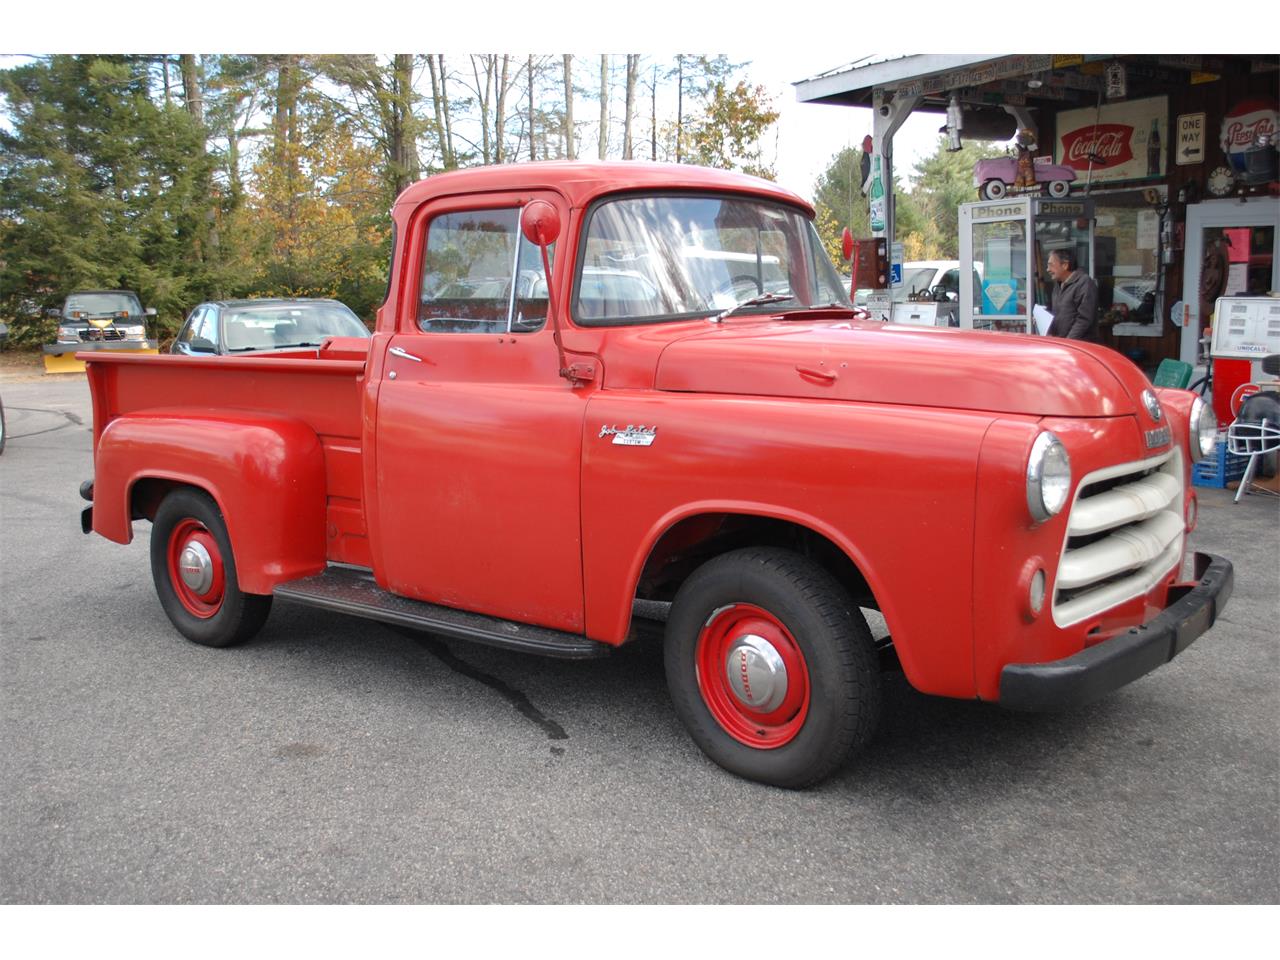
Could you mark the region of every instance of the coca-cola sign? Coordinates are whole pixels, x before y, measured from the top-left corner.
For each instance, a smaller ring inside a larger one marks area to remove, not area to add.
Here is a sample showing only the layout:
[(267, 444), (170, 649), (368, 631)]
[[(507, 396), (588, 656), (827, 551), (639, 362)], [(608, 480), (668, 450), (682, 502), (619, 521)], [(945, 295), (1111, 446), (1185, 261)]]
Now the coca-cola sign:
[(1087, 179), (1093, 182), (1145, 179), (1164, 176), (1169, 151), (1170, 135), (1167, 97), (1161, 96), (1065, 111), (1057, 115), (1056, 160), (1077, 172), (1078, 183)]
[(1094, 169), (1117, 167), (1134, 159), (1132, 147), (1134, 128), (1126, 124), (1106, 123), (1071, 131), (1063, 136), (1063, 164), (1079, 171), (1087, 171), (1091, 162)]

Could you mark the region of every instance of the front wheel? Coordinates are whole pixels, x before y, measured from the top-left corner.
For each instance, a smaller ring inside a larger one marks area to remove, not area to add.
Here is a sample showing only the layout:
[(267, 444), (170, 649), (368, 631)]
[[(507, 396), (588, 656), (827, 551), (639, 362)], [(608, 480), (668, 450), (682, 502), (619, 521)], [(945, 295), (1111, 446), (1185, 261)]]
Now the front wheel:
[(1048, 183), (1048, 192), (1051, 197), (1060, 199), (1068, 195), (1070, 188), (1068, 181), (1056, 180)]
[(981, 195), (983, 199), (994, 200), (1002, 199), (1006, 195), (1007, 189), (1006, 184), (1001, 179), (992, 179), (984, 182), (981, 188)]
[(246, 641), (260, 630), (270, 610), (272, 597), (241, 592), (226, 525), (215, 502), (201, 491), (177, 488), (164, 498), (154, 518), (150, 550), (153, 579), (161, 605), (174, 626), (188, 639), (205, 646), (223, 647)]
[(740, 776), (781, 787), (802, 789), (827, 777), (870, 739), (880, 714), (880, 680), (870, 634), (862, 615), (839, 584), (815, 562), (787, 550), (752, 548), (725, 554), (704, 564), (683, 584), (674, 601), (666, 627), (665, 662), (668, 685), (677, 714), (704, 753), (722, 767)]

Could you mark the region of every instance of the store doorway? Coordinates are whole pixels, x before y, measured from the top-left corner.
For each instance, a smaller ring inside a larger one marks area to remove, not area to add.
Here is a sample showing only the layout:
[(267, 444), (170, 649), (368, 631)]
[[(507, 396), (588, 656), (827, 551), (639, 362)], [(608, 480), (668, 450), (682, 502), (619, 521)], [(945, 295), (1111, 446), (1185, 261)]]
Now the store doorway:
[(1269, 291), (1280, 289), (1280, 260), (1277, 256), (1277, 228), (1280, 224), (1280, 200), (1268, 197), (1239, 201), (1233, 200), (1211, 201), (1187, 206), (1182, 318), (1173, 318), (1175, 323), (1182, 322), (1180, 360), (1195, 364), (1200, 354), (1200, 340), (1210, 319), (1216, 297), (1249, 294), (1265, 295)]

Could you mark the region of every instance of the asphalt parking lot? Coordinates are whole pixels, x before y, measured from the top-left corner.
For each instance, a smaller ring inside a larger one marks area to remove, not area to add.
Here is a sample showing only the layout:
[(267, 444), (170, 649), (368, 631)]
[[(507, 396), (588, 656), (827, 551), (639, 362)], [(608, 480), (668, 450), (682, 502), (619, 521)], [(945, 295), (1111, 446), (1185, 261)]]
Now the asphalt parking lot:
[(404, 902), (957, 903), (1276, 903), (1280, 898), (1280, 507), (1256, 495), (1233, 507), (1229, 491), (1200, 490), (1201, 520), (1190, 546), (1225, 555), (1235, 563), (1235, 593), (1219, 625), (1175, 661), (1096, 705), (1060, 715), (1019, 715), (989, 705), (924, 697), (891, 675), (881, 730), (862, 758), (820, 788), (796, 794), (738, 780), (703, 759), (669, 708), (658, 646), (638, 645), (599, 662), (561, 662), (400, 635), (386, 628), (277, 601), (265, 631), (244, 647), (216, 651), (187, 643), (171, 628), (153, 594), (145, 521), (127, 548), (80, 534), (78, 484), (91, 474), (90, 404), (82, 376), (0, 380), (10, 431), (0, 470), (0, 896), (4, 903)]

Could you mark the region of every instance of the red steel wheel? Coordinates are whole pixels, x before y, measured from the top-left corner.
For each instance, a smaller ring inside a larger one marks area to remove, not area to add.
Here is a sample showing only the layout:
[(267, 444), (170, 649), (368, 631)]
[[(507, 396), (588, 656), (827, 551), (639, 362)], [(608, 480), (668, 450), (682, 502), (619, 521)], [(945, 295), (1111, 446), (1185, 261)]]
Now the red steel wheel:
[(154, 517), (150, 548), (152, 573), (160, 605), (179, 632), (195, 643), (213, 647), (225, 647), (250, 639), (263, 625), (271, 607), (271, 596), (246, 593), (240, 588), (234, 553), (223, 515), (214, 500), (205, 492), (186, 487), (176, 487), (165, 496)]
[(777, 786), (795, 789), (818, 783), (837, 769), (871, 737), (880, 708), (880, 677), (872, 640), (861, 613), (844, 587), (813, 559), (789, 550), (772, 547), (747, 547), (713, 557), (688, 576), (676, 593), (667, 620), (664, 643), (664, 664), (673, 707), (695, 743), (711, 760), (735, 774)]
[(771, 613), (752, 604), (740, 603), (717, 610), (703, 628), (696, 644), (697, 685), (708, 710), (723, 729), (738, 742), (757, 749), (773, 749), (791, 742), (802, 728), (808, 712), (810, 695), (808, 668), (802, 651), (786, 627)]
[(187, 611), (198, 618), (208, 619), (216, 615), (223, 602), (226, 581), (225, 570), (221, 552), (213, 535), (198, 521), (187, 517), (176, 525), (170, 534), (167, 552), (170, 579), (177, 597)]

